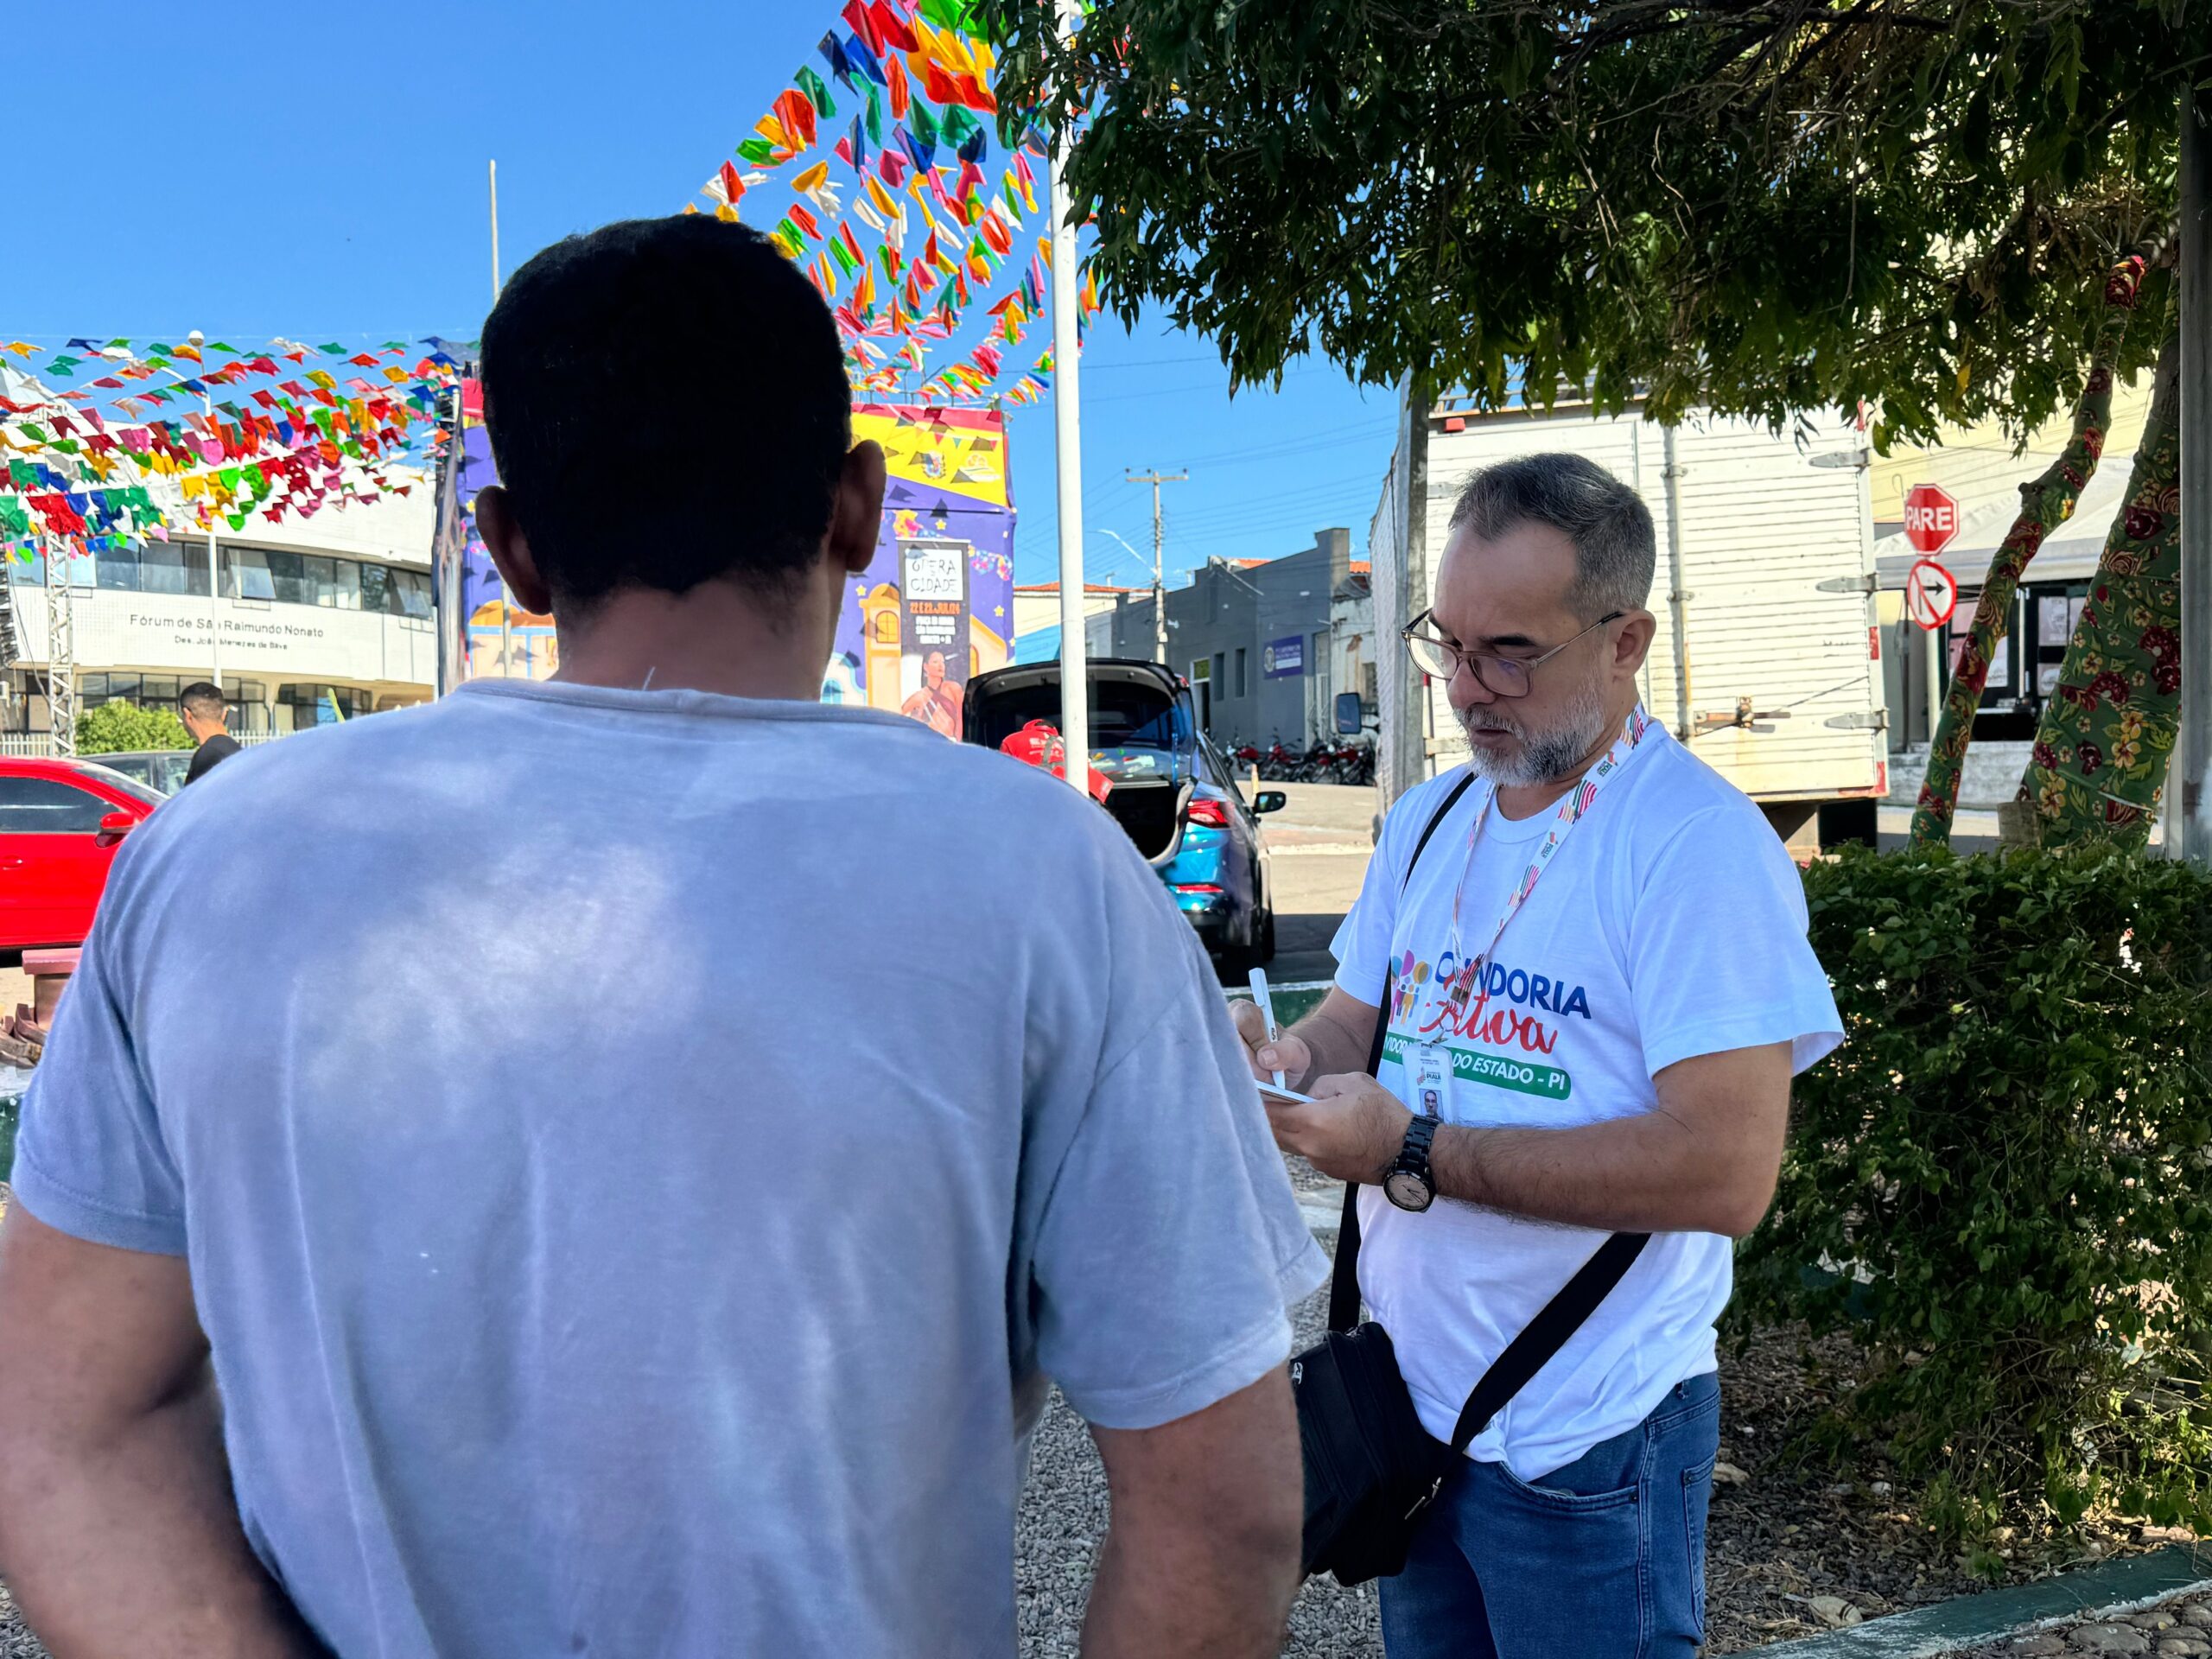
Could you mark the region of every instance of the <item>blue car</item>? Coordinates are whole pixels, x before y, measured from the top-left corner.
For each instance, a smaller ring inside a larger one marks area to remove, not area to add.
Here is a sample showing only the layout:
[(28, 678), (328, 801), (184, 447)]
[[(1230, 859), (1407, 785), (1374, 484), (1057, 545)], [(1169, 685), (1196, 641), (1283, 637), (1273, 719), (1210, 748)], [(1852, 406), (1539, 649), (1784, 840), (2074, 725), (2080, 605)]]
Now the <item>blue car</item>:
[[(1257, 817), (1287, 804), (1282, 791), (1262, 791), (1248, 804), (1228, 766), (1195, 722), (1189, 687), (1167, 670), (1148, 660), (1102, 659), (1089, 663), (1090, 766), (1113, 784), (1103, 804), (1154, 868), (1224, 973), (1240, 975), (1274, 958), (1275, 930), (1268, 861)], [(967, 741), (999, 750), (1033, 720), (1059, 725), (1061, 696), (1059, 666), (1049, 663), (1012, 666), (977, 675), (964, 692), (963, 731)]]

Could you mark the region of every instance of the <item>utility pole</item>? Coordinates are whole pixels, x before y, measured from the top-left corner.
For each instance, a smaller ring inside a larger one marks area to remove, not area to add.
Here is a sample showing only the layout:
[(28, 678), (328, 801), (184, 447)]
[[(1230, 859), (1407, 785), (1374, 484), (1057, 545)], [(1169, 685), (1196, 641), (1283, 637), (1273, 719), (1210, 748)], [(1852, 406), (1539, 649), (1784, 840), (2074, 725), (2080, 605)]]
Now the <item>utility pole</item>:
[[(222, 689), (219, 641), (219, 630), (222, 618), (218, 541), (214, 514), (211, 506), (208, 515), (207, 550), (210, 585), (210, 679), (219, 691)], [(201, 395), (203, 416), (213, 435), (212, 395), (203, 389)], [(204, 347), (205, 340), (202, 332), (194, 328), (187, 337), (195, 350)], [(203, 387), (205, 365), (203, 359)]]
[(1153, 496), (1154, 556), (1153, 601), (1154, 612), (1155, 660), (1163, 665), (1168, 662), (1166, 620), (1165, 614), (1163, 563), (1164, 534), (1160, 486), (1166, 481), (1187, 481), (1187, 471), (1166, 475), (1155, 470), (1147, 474), (1127, 473), (1128, 481), (1150, 484)]
[(503, 286), (499, 246), (496, 159), (488, 161), (490, 241), (493, 298), (495, 305)]
[(2179, 297), (2180, 301), (2180, 588), (2181, 645), (2180, 730), (2169, 788), (2167, 850), (2212, 870), (2212, 144), (2193, 93), (2184, 87), (2180, 112)]
[[(489, 216), (493, 296), (495, 308), (503, 288), (499, 246), (496, 159), (488, 161), (489, 197)], [(512, 632), (513, 595), (502, 573), (500, 578), (500, 677), (512, 677)], [(457, 420), (455, 429), (457, 435), (461, 425)]]
[(76, 692), (73, 638), (73, 575), (66, 567), (60, 540), (49, 533), (40, 537), (48, 608), (47, 691), (51, 754), (64, 758), (74, 755), (78, 704)]

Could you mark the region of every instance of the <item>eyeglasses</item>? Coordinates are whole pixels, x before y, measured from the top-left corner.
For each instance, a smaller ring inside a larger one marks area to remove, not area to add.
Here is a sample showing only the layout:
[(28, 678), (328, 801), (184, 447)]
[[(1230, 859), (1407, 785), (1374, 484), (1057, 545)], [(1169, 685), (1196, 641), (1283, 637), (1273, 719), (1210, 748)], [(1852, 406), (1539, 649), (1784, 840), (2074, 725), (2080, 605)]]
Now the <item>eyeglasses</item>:
[(1422, 624), (1432, 620), (1433, 611), (1424, 611), (1401, 632), (1414, 664), (1432, 677), (1449, 681), (1463, 662), (1472, 671), (1478, 683), (1494, 696), (1505, 698), (1522, 698), (1530, 692), (1534, 670), (1559, 655), (1585, 636), (1628, 614), (1621, 610), (1607, 613), (1560, 645), (1534, 658), (1511, 658), (1469, 651), (1422, 629)]

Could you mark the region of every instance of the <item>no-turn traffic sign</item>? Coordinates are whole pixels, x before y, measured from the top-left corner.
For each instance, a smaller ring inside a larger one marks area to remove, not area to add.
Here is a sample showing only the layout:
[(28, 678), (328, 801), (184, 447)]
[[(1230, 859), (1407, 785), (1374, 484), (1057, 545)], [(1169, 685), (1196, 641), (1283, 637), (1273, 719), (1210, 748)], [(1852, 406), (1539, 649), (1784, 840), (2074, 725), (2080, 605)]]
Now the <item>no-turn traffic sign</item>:
[(1925, 556), (1940, 552), (1957, 534), (1961, 522), (1957, 501), (1938, 485), (1921, 484), (1913, 486), (1904, 496), (1905, 534), (1913, 550)]
[(1906, 610), (1911, 620), (1924, 630), (1933, 631), (1945, 626), (1956, 609), (1958, 593), (1956, 580), (1945, 566), (1932, 558), (1923, 558), (1916, 562), (1909, 573), (1905, 590)]

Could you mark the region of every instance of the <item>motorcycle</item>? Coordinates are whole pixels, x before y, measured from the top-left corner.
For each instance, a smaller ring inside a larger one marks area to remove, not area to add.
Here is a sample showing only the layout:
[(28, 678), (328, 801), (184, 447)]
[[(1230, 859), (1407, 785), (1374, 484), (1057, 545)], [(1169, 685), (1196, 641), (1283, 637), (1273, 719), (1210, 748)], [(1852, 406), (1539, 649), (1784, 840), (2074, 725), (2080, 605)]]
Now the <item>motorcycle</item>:
[(1349, 742), (1332, 751), (1327, 771), (1329, 781), (1348, 786), (1370, 785), (1373, 781), (1373, 757), (1371, 749), (1363, 743)]

